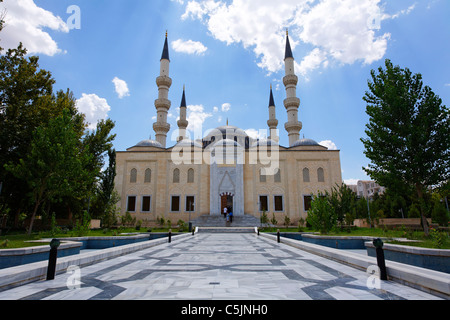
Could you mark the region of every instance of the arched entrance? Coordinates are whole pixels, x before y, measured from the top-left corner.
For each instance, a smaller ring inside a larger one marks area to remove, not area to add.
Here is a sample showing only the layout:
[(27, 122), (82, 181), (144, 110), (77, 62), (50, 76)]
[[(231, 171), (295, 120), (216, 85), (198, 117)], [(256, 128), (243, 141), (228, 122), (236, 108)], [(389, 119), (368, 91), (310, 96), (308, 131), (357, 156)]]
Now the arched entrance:
[(234, 195), (230, 193), (222, 193), (221, 195), (220, 193), (221, 203), (221, 214), (223, 214), (224, 210), (225, 207), (230, 208), (233, 210), (233, 205)]

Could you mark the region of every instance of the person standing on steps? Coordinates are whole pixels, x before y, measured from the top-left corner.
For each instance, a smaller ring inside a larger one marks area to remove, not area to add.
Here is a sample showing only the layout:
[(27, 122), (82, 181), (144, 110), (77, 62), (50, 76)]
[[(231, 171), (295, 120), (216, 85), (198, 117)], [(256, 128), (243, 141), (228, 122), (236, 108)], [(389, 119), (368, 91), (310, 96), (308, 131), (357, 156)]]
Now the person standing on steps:
[(223, 214), (225, 219), (227, 216), (227, 214), (228, 210), (226, 206), (223, 210), (224, 210)]
[(230, 223), (232, 223), (233, 218), (233, 214), (231, 208), (229, 211)]

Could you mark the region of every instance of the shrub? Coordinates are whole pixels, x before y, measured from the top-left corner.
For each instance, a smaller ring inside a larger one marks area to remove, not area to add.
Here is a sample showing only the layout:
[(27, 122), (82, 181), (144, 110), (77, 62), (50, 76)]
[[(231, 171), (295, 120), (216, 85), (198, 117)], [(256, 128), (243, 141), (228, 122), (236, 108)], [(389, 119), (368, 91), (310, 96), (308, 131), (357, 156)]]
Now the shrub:
[(334, 210), (329, 201), (328, 192), (325, 196), (319, 195), (314, 197), (313, 201), (311, 203), (311, 209), (309, 210), (307, 220), (315, 230), (317, 230), (324, 234), (326, 234), (336, 227), (337, 223), (337, 218)]

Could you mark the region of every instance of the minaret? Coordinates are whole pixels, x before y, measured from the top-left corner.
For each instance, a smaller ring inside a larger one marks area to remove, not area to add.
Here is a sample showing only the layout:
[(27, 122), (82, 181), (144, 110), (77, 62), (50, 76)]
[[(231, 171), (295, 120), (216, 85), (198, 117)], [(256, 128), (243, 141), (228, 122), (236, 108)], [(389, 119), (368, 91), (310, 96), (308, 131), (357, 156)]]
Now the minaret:
[(156, 140), (166, 149), (166, 144), (167, 134), (170, 130), (170, 125), (167, 121), (168, 112), (171, 106), (171, 102), (168, 98), (169, 90), (172, 84), (172, 80), (169, 76), (169, 66), (170, 62), (169, 55), (168, 36), (166, 31), (165, 43), (160, 63), (160, 76), (156, 80), (158, 88), (158, 98), (155, 102), (155, 106), (157, 111), (157, 122), (153, 124), (153, 128), (156, 134), (155, 136)]
[(269, 127), (269, 139), (279, 142), (279, 138), (277, 132), (278, 121), (276, 118), (276, 113), (274, 100), (273, 96), (272, 85), (270, 87), (269, 112), (269, 119), (267, 123)]
[(183, 86), (183, 91), (182, 98), (180, 106), (180, 119), (177, 123), (179, 128), (179, 136), (177, 140), (177, 142), (179, 142), (186, 138), (186, 130), (188, 126), (187, 115), (187, 110), (185, 92), (185, 86)]
[(285, 125), (285, 128), (288, 133), (289, 137), (289, 145), (292, 146), (296, 141), (300, 139), (300, 132), (302, 128), (302, 123), (298, 121), (298, 111), (300, 104), (300, 99), (296, 95), (296, 89), (298, 82), (298, 78), (295, 74), (294, 65), (294, 59), (291, 48), (290, 44), (288, 30), (286, 33), (286, 37), (285, 68), (285, 76), (283, 79), (284, 84), (286, 88), (286, 93), (287, 97), (284, 101), (284, 104), (287, 111), (288, 117), (288, 121)]

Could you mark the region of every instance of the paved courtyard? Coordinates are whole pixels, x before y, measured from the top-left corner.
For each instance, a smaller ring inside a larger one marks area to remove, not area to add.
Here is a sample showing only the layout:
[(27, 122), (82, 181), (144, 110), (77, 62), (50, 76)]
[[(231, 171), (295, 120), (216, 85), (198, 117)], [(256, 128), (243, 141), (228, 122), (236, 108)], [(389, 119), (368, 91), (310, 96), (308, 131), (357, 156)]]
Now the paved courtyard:
[(368, 289), (367, 282), (369, 275), (364, 272), (274, 241), (252, 234), (232, 234), (200, 233), (186, 240), (167, 243), (83, 268), (79, 272), (81, 285), (77, 286), (75, 280), (76, 273), (59, 274), (54, 281), (40, 281), (9, 290), (0, 292), (0, 300), (155, 300), (321, 300), (383, 300), (430, 300), (439, 298), (421, 291), (390, 281), (382, 282), (380, 289)]

